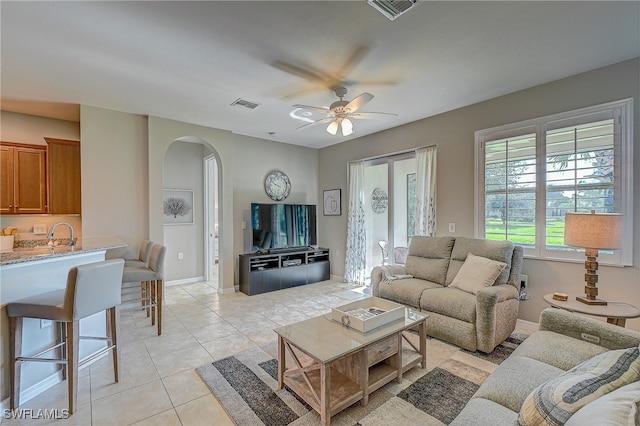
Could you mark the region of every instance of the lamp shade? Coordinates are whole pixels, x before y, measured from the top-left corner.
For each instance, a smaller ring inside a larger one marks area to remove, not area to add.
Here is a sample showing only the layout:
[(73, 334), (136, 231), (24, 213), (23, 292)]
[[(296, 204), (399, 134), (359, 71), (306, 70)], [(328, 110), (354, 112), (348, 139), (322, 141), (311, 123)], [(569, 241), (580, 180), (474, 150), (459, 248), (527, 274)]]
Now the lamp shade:
[(326, 130), (327, 130), (327, 132), (333, 135), (335, 135), (337, 132), (339, 125), (337, 120), (333, 120), (328, 126)]
[(593, 211), (590, 213), (567, 213), (565, 216), (565, 223), (564, 244), (570, 246), (595, 249), (616, 249), (620, 248), (622, 237), (622, 215), (618, 213), (596, 213)]

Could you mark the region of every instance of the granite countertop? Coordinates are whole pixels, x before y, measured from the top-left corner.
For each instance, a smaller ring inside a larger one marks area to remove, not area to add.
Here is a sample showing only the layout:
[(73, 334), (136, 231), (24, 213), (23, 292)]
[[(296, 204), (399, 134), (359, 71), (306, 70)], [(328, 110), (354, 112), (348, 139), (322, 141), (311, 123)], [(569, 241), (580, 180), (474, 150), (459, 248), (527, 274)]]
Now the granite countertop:
[(12, 250), (0, 250), (0, 266), (36, 261), (51, 258), (80, 254), (95, 251), (110, 249), (123, 248), (127, 246), (123, 241), (113, 236), (105, 236), (103, 237), (87, 237), (79, 238), (74, 246), (63, 244), (52, 246), (47, 246), (47, 240), (42, 240), (42, 245), (33, 247), (15, 248)]

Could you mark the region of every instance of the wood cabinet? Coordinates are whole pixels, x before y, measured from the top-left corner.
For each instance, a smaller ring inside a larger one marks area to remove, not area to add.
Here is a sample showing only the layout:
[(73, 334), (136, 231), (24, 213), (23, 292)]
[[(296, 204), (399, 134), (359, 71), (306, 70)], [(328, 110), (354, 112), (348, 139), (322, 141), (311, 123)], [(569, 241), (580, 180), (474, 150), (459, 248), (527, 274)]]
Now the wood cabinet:
[(46, 148), (35, 145), (26, 145), (1, 142), (0, 147), (0, 213), (7, 214), (47, 213), (46, 174)]
[(47, 152), (47, 170), (48, 192), (48, 212), (52, 214), (81, 214), (81, 173), (80, 142), (78, 141), (49, 138), (44, 138), (48, 145)]

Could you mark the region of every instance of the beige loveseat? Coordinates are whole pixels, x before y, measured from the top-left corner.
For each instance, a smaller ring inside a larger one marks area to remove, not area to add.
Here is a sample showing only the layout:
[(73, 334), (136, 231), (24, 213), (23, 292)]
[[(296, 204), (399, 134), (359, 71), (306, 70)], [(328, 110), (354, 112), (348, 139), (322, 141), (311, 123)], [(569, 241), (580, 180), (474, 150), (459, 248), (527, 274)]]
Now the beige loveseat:
[[(522, 248), (507, 241), (497, 241), (459, 237), (434, 237), (416, 236), (412, 238), (405, 265), (384, 265), (374, 267), (371, 276), (372, 295), (387, 299), (431, 313), (427, 323), (427, 334), (471, 351), (478, 350), (489, 353), (515, 330), (519, 304), (520, 275), (523, 253)], [(502, 262), (507, 265), (489, 286), (478, 289), (475, 293), (452, 287), (455, 277), (464, 265), (469, 253), (482, 258)]]
[[(640, 425), (640, 366), (639, 356), (640, 333), (577, 314), (554, 308), (547, 308), (541, 313), (538, 331), (526, 339), (485, 381), (450, 426), (556, 424), (569, 426)], [(553, 417), (556, 421), (542, 420), (545, 416)], [(596, 359), (602, 360), (597, 366)]]

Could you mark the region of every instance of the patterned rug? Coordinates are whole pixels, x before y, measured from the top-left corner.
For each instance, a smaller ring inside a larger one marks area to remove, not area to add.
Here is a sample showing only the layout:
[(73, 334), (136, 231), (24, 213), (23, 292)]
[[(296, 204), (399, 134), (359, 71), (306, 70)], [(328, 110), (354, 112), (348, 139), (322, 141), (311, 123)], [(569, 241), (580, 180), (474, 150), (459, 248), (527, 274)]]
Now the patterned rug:
[[(368, 405), (364, 408), (359, 401), (331, 418), (331, 424), (350, 426), (417, 425), (447, 425), (454, 419), (481, 384), (493, 371), (528, 335), (515, 333), (490, 354), (466, 351), (435, 339), (427, 338), (427, 369), (417, 366), (404, 374), (402, 384), (393, 381), (370, 395)], [(320, 416), (295, 394), (287, 388), (277, 391), (277, 344), (273, 344), (251, 349), (198, 368), (197, 372), (237, 425), (295, 426), (320, 425)]]

